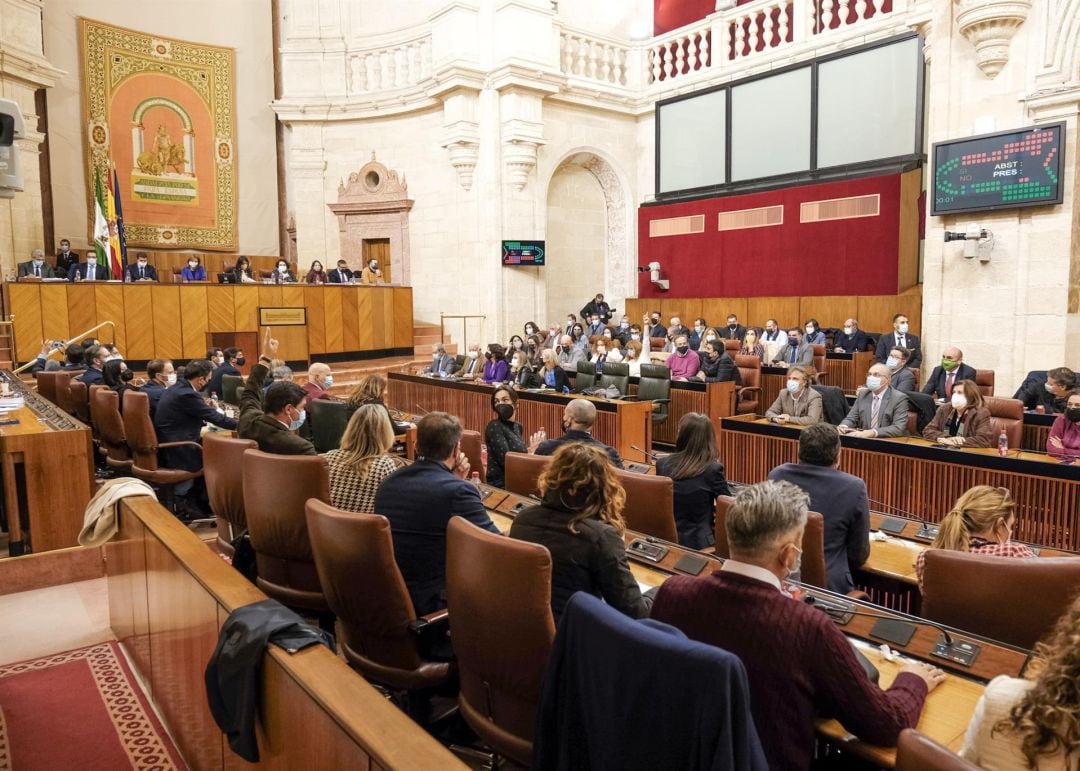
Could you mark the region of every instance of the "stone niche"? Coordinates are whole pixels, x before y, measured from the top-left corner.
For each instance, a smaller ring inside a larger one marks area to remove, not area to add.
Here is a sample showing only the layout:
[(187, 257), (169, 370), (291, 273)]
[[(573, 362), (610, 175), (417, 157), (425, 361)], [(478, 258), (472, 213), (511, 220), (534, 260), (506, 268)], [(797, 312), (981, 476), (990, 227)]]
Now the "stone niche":
[(389, 278), (394, 284), (409, 284), (410, 271), (409, 248), (409, 213), (414, 203), (408, 196), (407, 183), (399, 174), (376, 160), (373, 152), (371, 160), (339, 185), (337, 203), (327, 204), (339, 222), (341, 256), (354, 270), (361, 267), (369, 248), (389, 242), (390, 262)]

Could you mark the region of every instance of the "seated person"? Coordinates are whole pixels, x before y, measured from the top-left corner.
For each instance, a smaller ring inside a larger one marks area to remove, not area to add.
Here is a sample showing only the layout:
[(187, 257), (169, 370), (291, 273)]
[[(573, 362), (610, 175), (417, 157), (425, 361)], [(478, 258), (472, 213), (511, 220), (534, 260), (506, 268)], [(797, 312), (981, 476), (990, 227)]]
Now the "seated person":
[(347, 284), (351, 282), (353, 278), (353, 274), (349, 267), (345, 259), (338, 260), (336, 269), (329, 273), (329, 283)]
[(509, 377), (509, 365), (506, 360), (506, 353), (504, 348), (496, 343), (489, 345), (489, 351), (485, 354), (486, 360), (483, 371), (482, 380), (486, 383), (498, 383), (505, 382)]
[(590, 338), (594, 336), (602, 335), (605, 329), (607, 328), (605, 323), (601, 321), (599, 315), (594, 313), (589, 315), (585, 330), (586, 335)]
[(812, 425), (822, 421), (823, 407), (821, 394), (811, 388), (810, 377), (805, 368), (798, 366), (788, 367), (786, 386), (778, 395), (776, 399), (764, 415), (779, 424)]
[[(577, 364), (581, 361), (587, 360), (586, 350), (578, 346), (571, 335), (563, 335), (560, 339), (559, 346), (555, 349), (558, 359), (559, 366), (568, 371), (572, 371), (576, 372)], [(586, 342), (587, 346), (587, 338), (583, 338)]]
[(207, 358), (213, 363), (217, 363), (206, 391), (212, 395), (220, 396), (224, 394), (223, 378), (227, 375), (236, 376), (241, 376), (242, 374), (238, 367), (247, 364), (242, 350), (236, 346), (223, 349), (208, 349)]
[(138, 386), (132, 384), (134, 377), (134, 372), (130, 370), (122, 359), (115, 359), (105, 362), (103, 369), (103, 385), (116, 392), (118, 396), (117, 407), (119, 412), (123, 414), (123, 397), (125, 392), (129, 390), (139, 390)]
[(90, 251), (85, 262), (78, 263), (71, 266), (67, 276), (68, 280), (73, 282), (80, 281), (106, 281), (112, 278), (111, 271), (108, 267), (98, 264), (96, 260), (89, 257), (94, 252)]
[(751, 695), (752, 713), (770, 769), (810, 769), (815, 748), (815, 718), (834, 717), (861, 740), (883, 746), (894, 746), (901, 731), (917, 724), (927, 693), (944, 680), (944, 673), (921, 662), (906, 663), (888, 689), (883, 691), (870, 680), (841, 629), (823, 611), (791, 598), (782, 582), (798, 569), (808, 508), (808, 496), (791, 483), (765, 481), (741, 490), (725, 516), (731, 556), (718, 571), (703, 577), (671, 576), (660, 586), (650, 617), (678, 628), (694, 640), (715, 645), (740, 657), (746, 669)]
[(813, 347), (802, 338), (802, 331), (797, 327), (793, 327), (788, 332), (787, 343), (779, 348), (771, 363), (775, 366), (785, 367), (794, 366), (809, 366), (813, 364)]
[(362, 405), (350, 418), (341, 439), (340, 447), (323, 454), (328, 464), (331, 505), (342, 510), (364, 513), (373, 513), (376, 494), (382, 481), (403, 465), (403, 460), (389, 453), (394, 444), (393, 428), (383, 409), (376, 404)]
[(674, 498), (674, 512), (679, 544), (690, 549), (702, 549), (715, 544), (714, 519), (716, 497), (732, 494), (726, 482), (724, 466), (717, 460), (716, 434), (708, 416), (698, 413), (687, 413), (679, 421), (675, 452), (658, 458), (656, 465), (656, 475), (673, 478)]
[(393, 427), (395, 435), (399, 436), (406, 433), (412, 426), (410, 422), (396, 420), (385, 403), (384, 398), (386, 387), (386, 379), (377, 374), (372, 374), (363, 378), (354, 388), (347, 399), (346, 408), (350, 414), (366, 404), (375, 404), (381, 406), (385, 412)]
[(820, 325), (816, 319), (811, 318), (807, 320), (804, 326), (805, 336), (804, 340), (807, 345), (813, 345), (817, 344), (824, 345), (827, 343), (825, 333), (821, 330)]
[(172, 360), (158, 358), (147, 362), (147, 383), (143, 385), (141, 389), (148, 397), (150, 417), (154, 418), (159, 401), (166, 389), (174, 385), (177, 381), (177, 376)]
[(21, 279), (25, 277), (48, 278), (55, 278), (55, 273), (54, 268), (45, 261), (44, 251), (41, 249), (33, 249), (31, 256), (31, 260), (18, 264), (18, 268), (17, 277)]
[(671, 371), (671, 380), (676, 381), (686, 381), (695, 377), (700, 370), (700, 358), (697, 352), (690, 350), (689, 345), (689, 337), (685, 334), (679, 334), (674, 338), (675, 350), (667, 358), (665, 363)]
[(317, 260), (313, 262), (309, 271), (305, 278), (306, 283), (310, 285), (328, 283), (328, 276), (323, 267), (322, 263)]
[(661, 324), (661, 316), (660, 312), (655, 310), (650, 313), (644, 315), (642, 324), (643, 330), (643, 338), (656, 339), (666, 338), (668, 334), (667, 328)]
[[(72, 343), (64, 348), (64, 359), (58, 363), (58, 370), (76, 373), (84, 371), (86, 367), (83, 347), (77, 343)], [(42, 347), (34, 362), (29, 369), (30, 374), (36, 377), (38, 372), (49, 370), (49, 355), (52, 351), (58, 350), (58, 346), (62, 345), (62, 341), (46, 341), (42, 342)]]
[(705, 341), (703, 353), (699, 356), (701, 369), (695, 377), (706, 382), (722, 382), (733, 381), (737, 386), (741, 384), (741, 373), (733, 358), (727, 353), (723, 339), (715, 335)]
[(459, 369), (455, 357), (447, 352), (444, 344), (439, 342), (432, 345), (432, 364), (428, 367), (422, 370), (422, 374), (429, 374), (444, 377), (454, 374)]
[(272, 383), (263, 395), (262, 384), (269, 372), (268, 366), (277, 350), (277, 341), (271, 339), (264, 349), (268, 355), (261, 356), (259, 361), (252, 369), (239, 396), (240, 406), (240, 416), (237, 434), (240, 438), (255, 440), (262, 452), (289, 455), (317, 455), (313, 443), (295, 433), (304, 424), (306, 417), (307, 392), (293, 381), (280, 381)]
[(592, 361), (595, 367), (595, 371), (599, 377), (602, 372), (603, 366), (609, 359), (609, 349), (613, 341), (600, 335), (592, 345)]
[(462, 429), (456, 417), (443, 412), (432, 412), (422, 417), (417, 426), (417, 461), (398, 470), (383, 480), (376, 495), (374, 510), (389, 520), (393, 541), (394, 555), (418, 616), (446, 608), (446, 531), (449, 519), (459, 515), (480, 527), (495, 533), (499, 532), (489, 517), (481, 499), (479, 488), (470, 482), (470, 463), (460, 448)]
[[(508, 452), (524, 453), (530, 451), (526, 445), (523, 426), (514, 419), (516, 412), (517, 394), (511, 387), (498, 387), (492, 394), (492, 409), (497, 417), (487, 423), (484, 433), (484, 440), (487, 450), (486, 483), (497, 488), (505, 488), (505, 457)], [(538, 431), (531, 440), (534, 445), (538, 445), (541, 435)]]
[(887, 366), (883, 364), (874, 364), (870, 368), (866, 381), (866, 388), (859, 392), (851, 409), (838, 428), (840, 433), (862, 438), (883, 438), (904, 436), (907, 432), (908, 399), (901, 393), (890, 386), (891, 374)]
[(590, 433), (596, 418), (596, 407), (590, 400), (578, 398), (568, 402), (565, 408), (562, 423), (564, 434), (557, 438), (548, 439), (536, 446), (535, 455), (553, 455), (562, 445), (577, 442), (596, 445), (604, 449), (613, 465), (618, 468), (623, 469), (623, 463), (617, 451), (594, 438)]
[(780, 329), (776, 319), (771, 318), (767, 319), (763, 329), (762, 342), (765, 344), (772, 343), (776, 345), (777, 349), (781, 348), (787, 344), (787, 331)]
[(859, 328), (857, 319), (850, 318), (845, 321), (841, 332), (835, 335), (833, 350), (838, 353), (852, 353), (864, 351), (871, 339)]
[(130, 282), (143, 281), (151, 281), (155, 282), (159, 281), (158, 275), (155, 267), (149, 264), (148, 257), (145, 252), (137, 252), (135, 263), (127, 265), (125, 269), (125, 279)]
[(552, 613), (557, 622), (570, 597), (576, 592), (583, 591), (600, 598), (632, 619), (648, 617), (652, 597), (644, 596), (630, 570), (623, 536), (625, 528), (622, 512), (625, 502), (625, 493), (601, 448), (579, 443), (572, 443), (559, 448), (538, 480), (541, 503), (520, 512), (514, 519), (509, 534), (513, 538), (543, 545), (550, 553), (552, 561)]
[(907, 348), (910, 353), (908, 366), (919, 370), (922, 362), (922, 352), (919, 338), (915, 335), (910, 333), (907, 315), (898, 312), (893, 318), (893, 331), (879, 337), (875, 352), (875, 361), (882, 364), (887, 357), (889, 350), (895, 347)]
[(589, 349), (589, 338), (582, 323), (574, 323), (571, 327), (569, 335), (572, 347), (587, 353)]
[(737, 315), (732, 313), (727, 316), (727, 325), (723, 328), (719, 328), (717, 331), (723, 339), (743, 341), (747, 331), (746, 327), (740, 324), (737, 318)]
[(1075, 460), (1080, 459), (1080, 388), (1075, 388), (1068, 395), (1064, 412), (1056, 418), (1050, 430), (1046, 445), (1046, 450), (1049, 455)]
[(742, 344), (738, 352), (739, 355), (751, 355), (755, 356), (760, 360), (764, 360), (765, 350), (763, 344), (758, 340), (756, 330), (752, 328), (747, 330), (746, 334), (742, 340)]
[(823, 537), (828, 589), (844, 595), (856, 588), (851, 575), (870, 557), (869, 501), (865, 481), (838, 469), (841, 446), (839, 433), (832, 425), (820, 423), (801, 430), (799, 441), (799, 462), (783, 464), (773, 469), (768, 476), (769, 480), (793, 483), (808, 495), (810, 508), (822, 515), (824, 522)]
[(295, 274), (290, 269), (287, 261), (283, 259), (279, 259), (275, 265), (275, 269), (272, 275), (272, 279), (274, 284), (291, 283), (296, 283), (297, 279)]
[(84, 349), (84, 360), (86, 367), (85, 371), (74, 379), (85, 383), (88, 387), (95, 384), (101, 384), (103, 381), (103, 368), (106, 361), (109, 356), (109, 352), (104, 346), (96, 344)]
[(915, 375), (908, 366), (910, 352), (907, 348), (893, 347), (889, 352), (885, 364), (892, 373), (892, 387), (897, 390), (903, 392), (915, 391)]
[(997, 438), (989, 410), (985, 405), (984, 398), (973, 380), (961, 380), (954, 384), (950, 401), (938, 407), (932, 422), (923, 429), (923, 438), (945, 446), (983, 448), (995, 445)]
[(1080, 596), (1078, 596), (1045, 639), (1036, 646), (1032, 663), (1023, 679), (1002, 674), (990, 681), (977, 704), (959, 754), (967, 760), (988, 771), (1035, 769), (1042, 771), (1065, 771), (1076, 768), (1079, 760), (1077, 746), (1080, 739), (1077, 717), (1080, 713), (1080, 690), (1075, 685), (1080, 679), (1080, 658), (1077, 654), (1080, 637)]
[(667, 338), (673, 345), (677, 336), (686, 335), (689, 342), (689, 329), (682, 324), (680, 317), (674, 315), (670, 320), (670, 324), (667, 330)]
[(541, 356), (542, 365), (535, 375), (540, 382), (539, 387), (553, 389), (562, 393), (569, 392), (569, 382), (565, 372), (559, 364), (555, 351), (548, 349), (543, 349)]
[(947, 401), (953, 393), (953, 384), (963, 380), (975, 381), (976, 375), (975, 369), (964, 363), (962, 351), (954, 346), (943, 351), (941, 364), (935, 367), (922, 389), (922, 393), (929, 395), (940, 402)]
[(247, 283), (255, 283), (249, 258), (245, 256), (239, 256), (233, 268), (226, 274), (232, 283), (236, 284)]
[[(1011, 535), (1016, 522), (1015, 511), (1016, 506), (1007, 488), (978, 485), (969, 489), (958, 498), (952, 509), (940, 522), (938, 533), (929, 548), (969, 552), (990, 557), (1008, 557), (1031, 558), (1037, 557), (1028, 546), (1011, 541)], [(915, 565), (919, 586), (922, 587), (926, 551), (919, 553)]]
[(1024, 402), (1025, 409), (1034, 410), (1040, 406), (1044, 408), (1046, 414), (1054, 414), (1062, 412), (1065, 407), (1065, 398), (1069, 392), (1080, 385), (1077, 374), (1067, 367), (1059, 367), (1049, 370), (1045, 378), (1037, 377), (1029, 377), (1013, 397)]
[(201, 258), (195, 254), (189, 256), (187, 265), (181, 269), (181, 276), (182, 282), (199, 281), (205, 281), (207, 278), (206, 270), (201, 264)]
[(315, 362), (309, 368), (307, 375), (307, 380), (302, 387), (307, 392), (309, 401), (320, 400), (333, 400), (337, 399), (327, 390), (334, 385), (333, 375), (329, 365), (319, 362)]
[(484, 363), (480, 359), (480, 348), (478, 344), (474, 343), (470, 343), (467, 348), (464, 364), (455, 374), (462, 379), (474, 380), (480, 378), (483, 372)]
[(524, 350), (519, 350), (514, 352), (509, 362), (509, 373), (507, 381), (523, 388), (532, 388), (539, 387), (540, 383), (536, 376), (535, 369), (530, 363), (529, 357)]

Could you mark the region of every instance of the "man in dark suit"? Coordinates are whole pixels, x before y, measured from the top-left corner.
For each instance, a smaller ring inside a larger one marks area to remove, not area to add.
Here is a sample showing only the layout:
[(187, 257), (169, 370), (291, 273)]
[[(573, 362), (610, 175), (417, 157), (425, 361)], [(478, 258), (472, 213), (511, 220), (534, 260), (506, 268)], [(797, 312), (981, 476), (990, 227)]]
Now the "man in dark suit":
[(214, 369), (206, 393), (217, 394), (220, 398), (223, 394), (223, 376), (228, 375), (241, 376), (242, 374), (236, 365), (244, 366), (245, 360), (241, 349), (234, 347), (230, 347), (221, 351), (222, 362)]
[(106, 348), (100, 345), (93, 345), (84, 350), (84, 361), (86, 365), (86, 369), (84, 373), (76, 378), (88, 386), (103, 383), (103, 368), (106, 358), (109, 354)]
[[(86, 369), (83, 347), (77, 343), (73, 343), (64, 348), (64, 359), (60, 361), (57, 369), (74, 373), (80, 373)], [(29, 370), (30, 374), (36, 377), (37, 373), (48, 370), (49, 354), (58, 348), (62, 341), (43, 341), (42, 348)]]
[(741, 384), (741, 374), (733, 358), (727, 353), (722, 339), (714, 339), (704, 343), (704, 350), (701, 356), (701, 368), (696, 377), (706, 382), (718, 382), (733, 381), (737, 386)]
[(337, 262), (337, 268), (329, 273), (329, 279), (330, 283), (346, 284), (350, 282), (353, 277), (353, 273), (349, 270), (346, 260), (342, 259)]
[(393, 473), (380, 484), (374, 509), (389, 520), (393, 539), (395, 559), (411, 596), (416, 614), (423, 615), (446, 607), (446, 530), (450, 519), (457, 515), (493, 533), (499, 532), (486, 512), (478, 488), (469, 482), (470, 465), (460, 448), (462, 429), (457, 417), (441, 412), (432, 412), (422, 417), (417, 426), (417, 461)]
[(147, 382), (141, 388), (142, 392), (146, 394), (148, 399), (150, 416), (153, 421), (161, 397), (167, 389), (176, 383), (176, 375), (174, 366), (171, 360), (158, 358), (147, 362)]
[[(161, 394), (154, 419), (155, 430), (160, 443), (177, 442), (199, 442), (204, 423), (210, 423), (224, 429), (232, 430), (237, 428), (238, 420), (224, 416), (222, 412), (210, 406), (200, 392), (209, 381), (211, 373), (211, 365), (206, 359), (194, 359), (184, 369), (184, 378)], [(202, 457), (200, 452), (193, 447), (184, 446), (160, 450), (162, 466), (194, 471), (202, 468)], [(175, 488), (178, 495), (184, 495), (191, 490), (192, 484), (182, 483)]]
[(726, 327), (717, 330), (718, 334), (724, 339), (735, 340), (742, 341), (745, 337), (747, 330), (745, 326), (740, 324), (735, 314), (729, 314)]
[(1024, 404), (1025, 409), (1032, 410), (1042, 406), (1047, 414), (1060, 413), (1064, 411), (1069, 392), (1074, 388), (1080, 387), (1080, 376), (1067, 367), (1058, 367), (1045, 372), (1030, 372), (1013, 398), (1021, 400)]
[(910, 352), (907, 348), (894, 347), (890, 351), (885, 363), (892, 373), (891, 387), (902, 392), (910, 392), (916, 390), (914, 374), (908, 366)]
[(793, 366), (812, 367), (814, 354), (812, 345), (806, 343), (802, 328), (794, 327), (788, 331), (786, 344), (779, 348), (772, 361), (772, 365), (784, 367)]
[(562, 421), (564, 432), (563, 436), (544, 441), (535, 450), (535, 455), (546, 456), (553, 455), (562, 445), (573, 442), (582, 442), (596, 445), (603, 448), (616, 468), (623, 469), (623, 461), (615, 449), (602, 443), (591, 435), (591, 430), (596, 418), (596, 409), (593, 403), (585, 399), (573, 399), (565, 407)]
[(287, 455), (317, 455), (313, 443), (293, 432), (301, 427), (306, 419), (307, 392), (293, 381), (274, 381), (263, 395), (263, 385), (269, 373), (269, 368), (277, 349), (277, 341), (272, 339), (265, 348), (266, 352), (254, 366), (240, 393), (240, 416), (238, 430), (238, 437), (256, 441), (260, 450), (264, 452)]
[(18, 278), (30, 277), (43, 278), (55, 278), (55, 272), (52, 266), (45, 262), (43, 249), (33, 249), (30, 260), (19, 264), (17, 275)]
[(768, 476), (768, 480), (791, 482), (810, 495), (810, 509), (820, 513), (824, 520), (824, 544), (828, 589), (844, 595), (855, 588), (852, 572), (866, 562), (870, 554), (869, 531), (869, 503), (866, 485), (862, 479), (837, 470), (841, 445), (839, 433), (835, 427), (826, 423), (818, 423), (804, 428), (799, 434), (799, 464), (784, 464), (773, 469)]
[(857, 319), (849, 318), (844, 323), (843, 329), (834, 338), (834, 351), (841, 353), (852, 353), (864, 351), (870, 339), (859, 327)]
[(127, 265), (125, 269), (125, 279), (132, 282), (139, 281), (151, 281), (155, 282), (159, 281), (158, 275), (155, 267), (149, 264), (146, 252), (139, 252), (136, 256), (136, 262), (132, 264)]
[(922, 356), (919, 338), (909, 332), (908, 320), (906, 314), (898, 313), (893, 318), (894, 331), (879, 338), (875, 354), (875, 362), (884, 363), (888, 357), (889, 350), (897, 345), (906, 348), (910, 351), (908, 366), (917, 369), (921, 368)]
[(78, 263), (78, 255), (70, 249), (70, 243), (68, 239), (62, 239), (60, 242), (60, 250), (57, 252), (55, 264), (55, 274), (60, 277), (66, 277), (70, 269)]
[(891, 387), (891, 372), (885, 364), (874, 364), (870, 368), (864, 389), (859, 392), (851, 409), (838, 428), (840, 433), (862, 438), (883, 438), (905, 436), (907, 432), (908, 400), (904, 394)]
[(643, 318), (644, 335), (651, 339), (667, 338), (668, 331), (666, 327), (662, 325), (660, 311), (652, 311), (651, 314), (647, 314)]
[(100, 281), (111, 280), (112, 277), (109, 269), (98, 264), (96, 260), (88, 258), (86, 262), (82, 262), (72, 266), (68, 273), (68, 281), (74, 281), (95, 280)]
[(594, 315), (597, 316), (600, 324), (606, 326), (610, 321), (612, 316), (616, 309), (611, 307), (605, 301), (602, 293), (598, 293), (593, 300), (590, 300), (581, 310), (581, 314), (583, 318), (589, 318)]
[(922, 393), (929, 395), (938, 400), (947, 401), (951, 399), (953, 384), (969, 379), (974, 382), (976, 375), (975, 369), (964, 363), (962, 351), (955, 346), (947, 349), (943, 352), (940, 366), (936, 366), (922, 389)]

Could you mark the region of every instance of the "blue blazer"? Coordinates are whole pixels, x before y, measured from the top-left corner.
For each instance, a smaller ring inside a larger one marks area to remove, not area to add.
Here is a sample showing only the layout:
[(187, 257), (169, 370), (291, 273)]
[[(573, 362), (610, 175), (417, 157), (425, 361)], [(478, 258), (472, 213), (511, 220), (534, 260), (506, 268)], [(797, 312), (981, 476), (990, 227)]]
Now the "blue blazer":
[(83, 373), (75, 378), (87, 384), (88, 387), (95, 384), (103, 384), (103, 374), (101, 370), (92, 367), (86, 369)]
[[(129, 278), (132, 282), (141, 280), (139, 273), (139, 267), (137, 263), (131, 263), (126, 266), (125, 271), (125, 278)], [(147, 264), (144, 270), (145, 274), (144, 278), (155, 282), (159, 281), (158, 273), (153, 265)]]
[(185, 265), (182, 269), (181, 272), (182, 279), (186, 281), (202, 281), (206, 280), (207, 276), (205, 267), (200, 264), (193, 271), (190, 267)]
[[(155, 429), (160, 443), (183, 441), (199, 441), (204, 423), (208, 422), (225, 429), (235, 429), (239, 422), (235, 419), (226, 417), (208, 405), (200, 393), (195, 391), (188, 380), (181, 379), (173, 386), (165, 390), (159, 398), (154, 420)], [(194, 471), (202, 468), (201, 452), (191, 447), (165, 448), (159, 452), (159, 461), (166, 467)]]

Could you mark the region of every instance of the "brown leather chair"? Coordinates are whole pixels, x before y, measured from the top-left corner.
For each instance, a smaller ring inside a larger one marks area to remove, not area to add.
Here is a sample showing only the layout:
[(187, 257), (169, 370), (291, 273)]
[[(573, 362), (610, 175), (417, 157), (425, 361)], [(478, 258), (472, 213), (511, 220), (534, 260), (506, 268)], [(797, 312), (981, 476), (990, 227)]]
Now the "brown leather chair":
[(244, 506), (242, 465), (244, 450), (257, 448), (257, 443), (252, 440), (235, 438), (216, 433), (209, 433), (202, 437), (204, 476), (210, 506), (217, 522), (217, 544), (220, 551), (227, 556), (233, 555), (232, 541), (247, 528)]
[(823, 344), (812, 344), (813, 357), (812, 364), (819, 382), (823, 382), (826, 378), (826, 346)]
[(1024, 407), (1023, 402), (1019, 400), (997, 397), (985, 397), (986, 405), (990, 412), (995, 438), (1003, 428), (1006, 432), (1010, 448), (1019, 448), (1022, 442)]
[(736, 414), (756, 414), (763, 411), (760, 407), (761, 397), (761, 360), (755, 355), (736, 355), (734, 359), (740, 373), (742, 386), (737, 389)]
[(416, 692), (435, 688), (451, 680), (455, 673), (450, 663), (423, 659), (418, 644), (418, 633), (423, 626), (447, 618), (445, 609), (418, 619), (403, 578), (395, 561), (390, 525), (386, 518), (380, 515), (346, 512), (311, 498), (305, 506), (307, 527), (318, 575), (328, 605), (340, 623), (339, 643), (347, 662), (365, 677), (393, 689)]
[(126, 440), (124, 422), (119, 410), (119, 394), (110, 388), (96, 386), (91, 389), (90, 402), (91, 423), (98, 438), (100, 451), (104, 454), (106, 465), (114, 470), (129, 471), (133, 464), (131, 451)]
[(984, 397), (988, 397), (993, 396), (995, 387), (995, 370), (975, 369), (975, 382), (979, 390)]
[(913, 390), (919, 390), (921, 387), (921, 368), (909, 367), (909, 369), (913, 375), (914, 379), (914, 385)]
[(74, 415), (77, 419), (90, 426), (89, 403), (89, 389), (85, 383), (76, 379), (72, 379), (69, 383), (68, 397), (69, 401), (68, 406), (71, 409), (64, 409), (70, 414)]
[(504, 482), (506, 490), (517, 495), (534, 496), (539, 496), (537, 481), (551, 460), (550, 456), (539, 456), (525, 453), (507, 452), (504, 461)]
[(278, 455), (248, 448), (243, 455), (243, 492), (245, 512), (252, 546), (255, 551), (258, 575), (255, 584), (269, 596), (289, 606), (322, 612), (328, 610), (315, 565), (306, 525), (305, 506), (311, 497), (326, 502), (330, 501), (327, 463), (321, 456)]
[(57, 370), (48, 372), (44, 371), (37, 373), (36, 380), (38, 393), (54, 404), (60, 407), (59, 393), (68, 389), (72, 375), (70, 371)]
[(136, 477), (161, 490), (167, 502), (171, 500), (173, 486), (182, 482), (202, 476), (203, 470), (194, 471), (166, 468), (159, 465), (157, 452), (161, 448), (191, 446), (202, 449), (198, 442), (182, 441), (159, 443), (149, 413), (149, 401), (146, 393), (128, 389), (123, 396), (123, 415), (124, 433), (132, 458), (131, 473)]
[(678, 536), (674, 518), (673, 481), (670, 477), (649, 475), (616, 470), (616, 474), (626, 493), (626, 501), (623, 514), (628, 529), (678, 544)]
[(474, 473), (479, 472), (481, 482), (486, 482), (486, 470), (482, 462), (482, 437), (480, 432), (472, 430), (463, 430), (461, 438), (461, 451), (465, 454), (469, 461), (470, 467), (470, 476)]
[(447, 534), (447, 593), (453, 643), (458, 662), (460, 683), (459, 708), (464, 721), (496, 752), (525, 767), (530, 764), (536, 710), (555, 631), (550, 605), (552, 565), (549, 552), (542, 546), (497, 535), (475, 526), (459, 516), (451, 518)]
[(736, 355), (741, 348), (742, 344), (741, 340), (724, 339), (724, 347), (726, 352), (733, 357)]
[[(824, 520), (820, 513), (810, 511), (808, 517), (802, 543), (803, 550), (800, 574), (800, 582), (824, 589), (828, 589), (827, 574), (824, 552)], [(730, 558), (730, 550), (725, 527), (727, 510), (735, 499), (730, 496), (719, 496), (716, 501), (715, 532), (715, 555), (725, 559)]]
[(967, 761), (915, 729), (908, 728), (902, 731), (898, 739), (895, 767), (895, 771), (979, 771), (979, 767)]
[(1032, 559), (995, 557), (956, 551), (933, 549), (926, 552), (923, 580), (922, 616), (967, 632), (1028, 649), (1047, 634), (1080, 591), (1080, 557), (1036, 558)]

